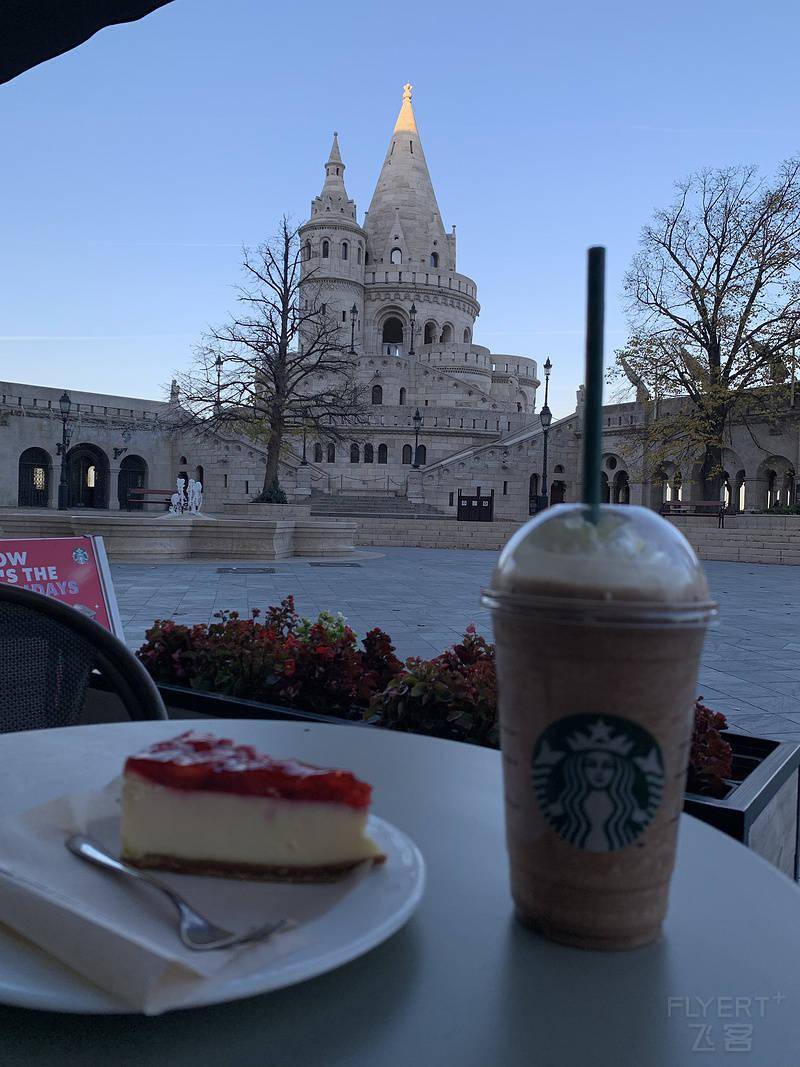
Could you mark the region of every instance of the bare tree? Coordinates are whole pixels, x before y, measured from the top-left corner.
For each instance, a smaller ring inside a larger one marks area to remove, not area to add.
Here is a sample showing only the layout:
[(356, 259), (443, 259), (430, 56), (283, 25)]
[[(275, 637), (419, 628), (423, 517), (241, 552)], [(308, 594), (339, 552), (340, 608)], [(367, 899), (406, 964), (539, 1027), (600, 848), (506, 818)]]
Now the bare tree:
[(650, 417), (642, 446), (653, 466), (671, 454), (703, 458), (704, 495), (713, 498), (719, 493), (723, 448), (729, 443), (731, 423), (743, 421), (751, 428), (755, 420), (773, 419), (785, 403), (788, 364), (800, 335), (800, 160), (785, 161), (772, 182), (760, 178), (753, 166), (703, 171), (678, 184), (678, 198), (670, 208), (657, 212), (642, 234), (641, 245), (625, 278), (631, 334), (625, 347), (617, 353), (616, 375), (636, 385), (638, 398), (647, 401)]
[(365, 422), (366, 410), (356, 374), (356, 359), (336, 314), (322, 301), (323, 289), (311, 270), (303, 273), (298, 232), (284, 215), (275, 238), (253, 250), (244, 249), (245, 284), (237, 287), (238, 308), (224, 325), (209, 330), (196, 350), (192, 369), (178, 378), (185, 421), (202, 433), (219, 431), (243, 434), (266, 448), (264, 483), (260, 498), (267, 498), (278, 489), (278, 467), (288, 434), (311, 431), (326, 439), (339, 440), (347, 436), (347, 428)]

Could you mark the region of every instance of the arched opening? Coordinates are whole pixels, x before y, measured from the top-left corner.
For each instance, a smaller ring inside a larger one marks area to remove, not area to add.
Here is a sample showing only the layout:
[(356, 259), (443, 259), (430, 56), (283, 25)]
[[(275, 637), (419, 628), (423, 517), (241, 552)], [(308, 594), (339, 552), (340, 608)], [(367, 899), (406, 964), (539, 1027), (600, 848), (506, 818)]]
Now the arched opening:
[(557, 504), (564, 503), (566, 495), (566, 483), (562, 480), (555, 479), (551, 482), (550, 491), (550, 502), (551, 506)]
[[(137, 455), (129, 455), (124, 458), (120, 464), (117, 489), (119, 508), (138, 511), (143, 510), (144, 499), (140, 497), (131, 497), (131, 491), (135, 489), (145, 489), (147, 485), (147, 465), (145, 460)], [(197, 469), (202, 475), (202, 468)]]
[(67, 455), (68, 508), (82, 507), (104, 509), (108, 507), (109, 462), (107, 456), (99, 447), (89, 444), (81, 444), (72, 448)]
[(332, 443), (328, 443), (327, 448), (327, 463), (335, 463), (336, 459), (336, 454), (335, 445)]
[(395, 247), (391, 251), (390, 256), (390, 260), (391, 264), (396, 265), (402, 264), (402, 252), (400, 248)]
[(359, 453), (359, 447), (357, 443), (353, 442), (350, 447), (350, 463), (358, 463), (360, 458)]
[(330, 251), (330, 244), (328, 240), (323, 240), (322, 243), (321, 252), (322, 258), (328, 258)]
[(451, 324), (447, 323), (443, 326), (440, 338), (440, 343), (450, 343), (453, 339), (453, 328)]
[(343, 241), (341, 245), (341, 260), (348, 260), (349, 250), (349, 246), (347, 241)]
[(381, 386), (376, 384), (372, 387), (371, 396), (371, 401), (372, 405), (381, 405), (383, 396)]
[(406, 400), (406, 388), (401, 386), (399, 393), (399, 405), (404, 407)]
[(19, 459), (18, 480), (18, 507), (47, 507), (49, 503), (51, 472), (51, 460), (47, 452), (41, 448), (31, 447), (22, 452)]
[(403, 323), (397, 316), (391, 316), (383, 323), (382, 334), (382, 342), (385, 344), (402, 344), (404, 337)]
[(465, 328), (463, 332), (463, 340), (465, 344), (469, 344), (471, 341), (471, 337), (469, 328)]
[(304, 257), (305, 261), (310, 261), (312, 254), (311, 244), (308, 240), (304, 246)]
[(357, 248), (357, 264), (361, 265), (362, 261), (362, 249), (360, 245)]
[(364, 452), (363, 459), (364, 463), (374, 463), (374, 449), (372, 443), (366, 443), (364, 446)]
[(424, 344), (431, 344), (435, 343), (436, 331), (436, 322), (430, 321), (424, 325), (424, 334), (423, 336)]
[(379, 464), (384, 464), (388, 462), (388, 449), (386, 443), (378, 445), (378, 458), (377, 460)]
[(409, 443), (403, 446), (402, 453), (402, 463), (405, 465), (410, 465), (412, 462), (412, 447)]
[(204, 482), (204, 469), (202, 465), (197, 465), (194, 476), (195, 480), (199, 482), (202, 488)]
[(606, 504), (610, 503), (610, 486), (608, 476), (606, 472), (602, 470), (601, 475), (601, 483), (600, 488), (601, 502)]
[(630, 504), (630, 489), (629, 480), (627, 472), (623, 470), (618, 472), (614, 477), (613, 488), (613, 502), (616, 504)]
[(186, 465), (187, 463), (187, 459), (185, 455), (181, 455), (179, 459), (179, 463), (182, 465)]
[(416, 453), (416, 466), (422, 466), (426, 464), (426, 447), (423, 443), (417, 446)]
[(318, 442), (314, 444), (314, 448), (313, 455), (315, 463), (321, 463), (323, 460), (323, 449), (321, 443)]
[(439, 256), (438, 252), (432, 252), (430, 256), (430, 265), (435, 268), (438, 268), (439, 264)]

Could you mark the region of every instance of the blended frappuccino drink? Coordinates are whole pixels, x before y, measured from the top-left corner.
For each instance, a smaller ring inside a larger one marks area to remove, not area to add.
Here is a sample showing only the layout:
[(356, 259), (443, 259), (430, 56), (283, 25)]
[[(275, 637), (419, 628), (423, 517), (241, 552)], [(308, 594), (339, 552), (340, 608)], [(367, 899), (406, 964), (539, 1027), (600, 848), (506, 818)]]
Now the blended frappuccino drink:
[(512, 894), (519, 917), (553, 940), (585, 948), (620, 949), (643, 945), (658, 936), (666, 910), (688, 759), (699, 659), (707, 624), (714, 611), (704, 574), (691, 547), (677, 529), (650, 510), (632, 506), (602, 506), (598, 523), (590, 523), (585, 505), (565, 505), (549, 509), (524, 526), (504, 548), (483, 601), (491, 607), (496, 644), (507, 832)]

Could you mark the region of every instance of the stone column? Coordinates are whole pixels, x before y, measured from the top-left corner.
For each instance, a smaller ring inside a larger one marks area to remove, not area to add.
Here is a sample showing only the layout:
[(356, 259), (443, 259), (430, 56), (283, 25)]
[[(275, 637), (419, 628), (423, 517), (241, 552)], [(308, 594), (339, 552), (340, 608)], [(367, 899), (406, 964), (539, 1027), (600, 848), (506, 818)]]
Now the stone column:
[(108, 479), (109, 477), (108, 492), (108, 509), (114, 511), (119, 511), (120, 507), (118, 495), (118, 484), (120, 469), (118, 465), (109, 467)]

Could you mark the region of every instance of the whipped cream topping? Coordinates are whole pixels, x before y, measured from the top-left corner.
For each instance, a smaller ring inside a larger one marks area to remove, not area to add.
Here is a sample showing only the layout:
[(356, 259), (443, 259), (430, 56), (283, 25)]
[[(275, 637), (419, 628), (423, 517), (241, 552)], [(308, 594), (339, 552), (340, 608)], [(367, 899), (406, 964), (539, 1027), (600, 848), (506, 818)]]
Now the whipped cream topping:
[(513, 536), (502, 551), (491, 584), (495, 592), (601, 600), (638, 600), (672, 603), (704, 602), (710, 599), (705, 574), (692, 548), (677, 528), (649, 509), (630, 505), (603, 505), (598, 524), (590, 523), (586, 505), (558, 505), (536, 516)]

